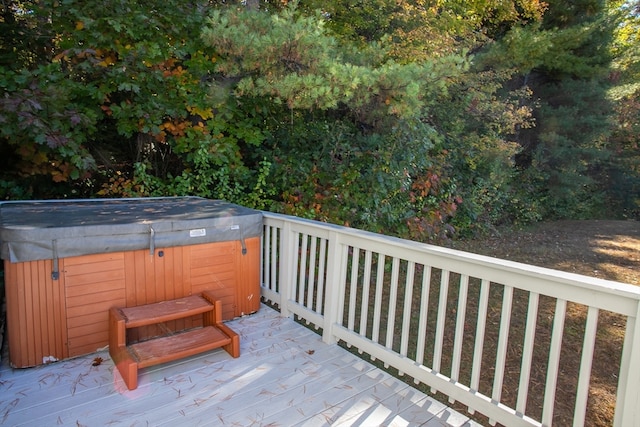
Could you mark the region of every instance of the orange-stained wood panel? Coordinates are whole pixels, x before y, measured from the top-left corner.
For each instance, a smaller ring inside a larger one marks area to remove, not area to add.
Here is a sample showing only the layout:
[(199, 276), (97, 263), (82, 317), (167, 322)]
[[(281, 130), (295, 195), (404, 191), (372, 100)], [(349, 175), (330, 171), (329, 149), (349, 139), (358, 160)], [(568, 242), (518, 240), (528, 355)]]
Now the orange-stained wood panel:
[[(75, 356), (81, 355), (85, 355), (91, 353), (95, 353), (96, 351), (95, 345), (93, 343), (89, 343), (85, 345), (84, 346), (80, 345), (75, 346), (75, 350), (78, 354)], [(98, 339), (102, 341), (106, 340), (108, 343), (108, 333), (101, 332), (99, 336), (95, 338), (97, 341)], [(107, 346), (107, 344), (103, 345), (105, 346), (100, 347), (101, 349)]]
[(212, 244), (195, 245), (185, 249), (190, 252), (189, 261), (189, 267), (193, 293), (199, 293), (210, 290), (214, 297), (222, 302), (222, 319), (227, 320), (237, 317), (237, 284), (239, 271), (243, 267), (235, 265), (236, 254), (240, 249), (240, 243), (235, 242), (221, 242)]
[[(176, 258), (181, 258), (182, 247), (158, 248), (152, 256), (156, 259), (152, 265), (154, 270), (153, 274), (155, 279), (151, 285), (155, 290), (155, 295), (154, 302), (171, 300), (185, 296), (185, 292), (178, 284), (181, 280), (181, 269), (176, 270), (174, 263)], [(190, 326), (182, 319), (164, 323), (158, 332), (161, 334), (166, 333), (162, 330), (166, 327), (172, 331), (177, 331)]]
[(69, 357), (65, 344), (67, 339), (67, 331), (64, 304), (60, 304), (64, 299), (64, 285), (63, 280), (53, 281), (51, 275), (53, 263), (49, 260), (24, 263), (12, 263), (5, 260), (5, 289), (7, 304), (7, 337), (9, 342), (10, 362), (17, 367), (36, 366), (50, 361)]
[(76, 297), (83, 297), (89, 294), (94, 293), (114, 291), (120, 291), (124, 292), (125, 288), (124, 283), (124, 277), (119, 279), (109, 280), (109, 278), (105, 278), (105, 280), (101, 282), (95, 282), (84, 284), (79, 284), (75, 286), (66, 286), (66, 295), (67, 301), (69, 304), (69, 299)]
[(108, 292), (104, 292), (89, 294), (84, 298), (84, 303), (79, 303), (77, 298), (66, 299), (68, 304), (74, 304), (71, 306), (67, 306), (67, 323), (71, 319), (77, 317), (82, 317), (83, 319), (87, 316), (91, 316), (95, 313), (101, 313), (120, 302), (124, 302), (124, 298), (121, 297), (122, 291), (118, 290)]
[[(138, 250), (125, 253), (125, 264), (127, 264), (126, 287), (126, 303), (121, 306), (129, 307), (156, 302), (154, 289), (150, 289), (155, 280), (154, 269), (149, 267), (155, 260), (155, 256), (148, 250)], [(130, 335), (128, 339), (134, 342), (147, 337), (151, 337), (158, 333), (157, 329), (155, 328), (138, 328), (134, 330), (128, 331)]]
[(245, 243), (247, 250), (245, 255), (238, 251), (235, 261), (236, 265), (242, 265), (259, 266), (256, 268), (244, 268), (239, 270), (236, 282), (237, 306), (237, 311), (234, 317), (250, 314), (258, 311), (260, 306), (260, 289), (259, 285), (260, 281), (260, 237), (246, 239)]
[[(53, 265), (51, 260), (20, 263), (5, 262), (5, 277), (7, 300), (7, 335), (9, 342), (11, 364), (17, 367), (35, 366), (54, 359), (62, 359), (91, 352), (108, 345), (108, 310), (112, 307), (128, 307), (175, 299), (208, 291), (223, 303), (222, 318), (226, 320), (257, 311), (259, 307), (259, 238), (246, 239), (247, 254), (243, 255), (240, 241), (221, 242), (180, 247), (158, 248), (152, 253), (147, 249), (134, 251), (78, 256), (59, 260), (60, 280), (52, 280), (51, 275)], [(202, 315), (129, 330), (127, 340), (138, 341), (175, 331), (202, 326)]]
[[(184, 247), (171, 247), (169, 248), (156, 248), (152, 254), (149, 250), (130, 251), (125, 253), (126, 287), (126, 303), (118, 306), (123, 307), (131, 307), (168, 300), (180, 298), (191, 294), (191, 290), (184, 285), (184, 277), (183, 257)], [(189, 318), (176, 320), (158, 325), (153, 325), (127, 330), (127, 341), (135, 342), (171, 332), (203, 325), (201, 316), (194, 316)]]
[(114, 253), (65, 258), (63, 273), (66, 291), (65, 299), (68, 334), (67, 344), (70, 357), (95, 351), (107, 345), (108, 339), (108, 310), (114, 303), (125, 303), (124, 262), (124, 257), (122, 253)]

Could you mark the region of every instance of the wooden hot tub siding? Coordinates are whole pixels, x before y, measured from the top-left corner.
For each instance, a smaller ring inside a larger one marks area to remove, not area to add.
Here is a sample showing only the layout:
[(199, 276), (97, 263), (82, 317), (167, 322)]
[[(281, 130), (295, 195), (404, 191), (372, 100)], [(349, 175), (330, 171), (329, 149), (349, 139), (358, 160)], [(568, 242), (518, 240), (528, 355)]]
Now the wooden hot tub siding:
[[(5, 260), (5, 282), (7, 305), (7, 319), (10, 360), (14, 367), (29, 367), (93, 352), (108, 345), (108, 309), (113, 306), (132, 306), (174, 299), (208, 290), (213, 291), (223, 304), (223, 319), (227, 320), (258, 311), (260, 302), (259, 289), (260, 237), (245, 239), (247, 251), (243, 256), (240, 241), (230, 241), (155, 249), (153, 257), (148, 249), (133, 251), (98, 254), (59, 259), (60, 280), (51, 280), (52, 260), (14, 263)], [(139, 340), (176, 330), (200, 326), (202, 321), (200, 315), (190, 319), (168, 322), (160, 328), (156, 326), (134, 329), (130, 340)]]

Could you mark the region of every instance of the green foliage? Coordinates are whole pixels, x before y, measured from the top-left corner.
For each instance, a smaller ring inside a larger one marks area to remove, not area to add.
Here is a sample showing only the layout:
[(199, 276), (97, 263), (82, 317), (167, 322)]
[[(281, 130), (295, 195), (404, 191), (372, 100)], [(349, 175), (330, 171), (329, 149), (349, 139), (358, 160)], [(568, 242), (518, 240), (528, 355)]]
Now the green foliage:
[[(425, 209), (429, 203), (439, 208), (441, 198), (449, 199), (451, 195), (442, 193), (439, 188), (423, 191), (414, 187), (434, 167), (430, 153), (434, 146), (434, 138), (438, 137), (432, 128), (416, 121), (401, 121), (389, 135), (376, 134), (362, 135), (356, 127), (343, 120), (309, 124), (301, 115), (292, 126), (283, 127), (275, 136), (272, 151), (275, 155), (274, 174), (279, 186), (286, 189), (279, 209), (290, 214), (358, 227), (393, 234), (408, 236), (412, 231), (408, 226), (412, 218), (422, 218), (433, 213)], [(445, 214), (428, 222), (431, 227), (444, 227)], [(298, 132), (297, 127), (305, 128), (305, 132)], [(294, 139), (287, 135), (299, 135)]]
[(603, 201), (612, 212), (620, 212), (623, 218), (640, 218), (640, 144), (638, 140), (640, 133), (640, 90), (629, 95), (615, 98), (614, 106), (616, 113), (612, 134), (608, 141), (611, 153), (614, 153), (602, 167), (602, 175), (603, 184), (608, 190)]
[(271, 16), (262, 12), (232, 9), (214, 13), (203, 33), (203, 40), (221, 55), (215, 65), (215, 96), (219, 99), (234, 99), (240, 106), (272, 104), (269, 110), (290, 116), (283, 122), (265, 120), (270, 135), (258, 155), (273, 159), (273, 183), (281, 200), (273, 207), (287, 213), (428, 240), (447, 236), (451, 230), (446, 225), (458, 202), (448, 183), (420, 196), (420, 207), (412, 188), (414, 181), (423, 181), (433, 168), (430, 150), (439, 137), (433, 128), (420, 119), (428, 107), (447, 92), (450, 82), (467, 69), (467, 61), (463, 55), (445, 56), (428, 61), (403, 64), (381, 57), (369, 57), (367, 49), (343, 51), (336, 39), (327, 33), (321, 16), (301, 16), (294, 7)]
[(292, 6), (279, 14), (271, 15), (259, 11), (243, 10), (226, 10), (214, 12), (203, 32), (203, 40), (221, 56), (213, 68), (218, 75), (218, 91), (226, 89), (234, 97), (261, 97), (277, 104), (284, 104), (289, 110), (334, 110), (344, 106), (353, 119), (372, 127), (390, 125), (385, 121), (420, 116), (425, 98), (446, 89), (446, 80), (460, 73), (467, 66), (465, 58), (459, 55), (424, 63), (399, 64), (390, 60), (371, 64), (371, 57), (350, 55), (350, 61), (345, 60), (334, 39), (324, 29), (323, 20), (320, 15), (302, 16)]
[[(532, 70), (542, 68), (557, 75), (568, 75), (574, 78), (591, 78), (606, 72), (610, 58), (607, 53), (606, 40), (600, 40), (603, 33), (612, 32), (607, 27), (609, 23), (608, 19), (604, 17), (598, 22), (588, 22), (562, 29), (542, 29), (540, 25), (534, 25), (512, 28), (495, 50), (482, 57), (485, 64), (499, 64), (504, 67), (514, 68), (524, 73), (528, 73)], [(580, 50), (590, 52), (585, 55), (579, 54)], [(599, 52), (599, 55), (593, 55), (592, 52)]]
[(308, 12), (321, 9), (328, 18), (328, 25), (342, 38), (355, 42), (362, 48), (369, 43), (379, 41), (392, 32), (395, 25), (394, 21), (401, 8), (400, 2), (385, 0), (350, 0), (334, 2), (328, 2), (319, 0), (302, 2), (300, 6)]
[(303, 1), (300, 7), (308, 12), (317, 9), (322, 10), (327, 19), (327, 24), (340, 38), (356, 44), (361, 47), (373, 42), (377, 47), (386, 46), (388, 55), (397, 59), (408, 61), (419, 61), (445, 55), (457, 53), (466, 48), (472, 48), (487, 41), (487, 36), (491, 37), (516, 23), (521, 23), (539, 20), (546, 5), (536, 0), (496, 1), (486, 0), (468, 1), (464, 0), (427, 2), (407, 0), (379, 0), (373, 1), (349, 0), (328, 2), (320, 0)]
[(606, 86), (596, 81), (566, 80), (556, 85), (547, 85), (538, 89), (538, 93), (543, 95), (547, 102), (540, 107), (538, 114), (540, 125), (536, 128), (537, 140), (535, 147), (530, 151), (531, 164), (521, 175), (536, 190), (530, 192), (541, 205), (541, 216), (545, 218), (583, 218), (601, 217), (608, 212), (607, 200), (605, 196), (607, 181), (605, 169), (613, 153), (608, 148), (608, 142), (611, 132), (610, 105), (606, 97)]
[(530, 110), (525, 105), (531, 94), (527, 89), (521, 89), (505, 93), (502, 85), (512, 77), (509, 72), (475, 71), (466, 75), (449, 88), (447, 95), (441, 98), (432, 111), (432, 121), (441, 135), (445, 135), (440, 147), (446, 154), (439, 162), (446, 172), (446, 176), (452, 177), (458, 190), (457, 195), (462, 201), (452, 222), (463, 235), (485, 230), (497, 224), (516, 221), (528, 221), (525, 212), (513, 209), (518, 203), (517, 191), (514, 187), (515, 174), (514, 159), (520, 150), (516, 141), (517, 133), (534, 125)]
[(618, 20), (619, 24), (616, 28), (612, 50), (614, 56), (613, 67), (613, 76), (617, 81), (617, 85), (616, 96), (630, 96), (640, 91), (640, 1), (636, 0), (635, 2), (629, 1), (625, 2), (624, 5), (619, 7)]
[[(209, 95), (211, 69), (217, 55), (201, 43), (199, 36), (205, 17), (206, 3), (188, 5), (181, 2), (80, 2), (67, 0), (60, 2), (48, 1), (31, 4), (30, 20), (22, 18), (24, 28), (37, 26), (41, 45), (49, 46), (48, 51), (34, 49), (34, 55), (19, 70), (3, 69), (0, 85), (7, 94), (2, 100), (0, 121), (5, 124), (0, 135), (13, 149), (8, 154), (24, 165), (14, 173), (21, 177), (30, 176), (33, 182), (24, 186), (29, 197), (71, 197), (80, 195), (121, 196), (136, 196), (166, 194), (193, 194), (211, 197), (243, 198), (253, 185), (250, 178), (255, 177), (241, 161), (240, 144), (259, 144), (264, 137), (258, 123), (249, 116), (240, 120), (225, 107), (216, 109), (215, 99)], [(62, 194), (34, 184), (43, 176), (68, 185)]]
[(24, 181), (21, 187), (27, 191), (32, 191), (38, 181), (40, 175), (49, 175), (51, 180), (56, 183), (85, 178), (85, 172), (96, 165), (84, 146), (87, 139), (87, 133), (93, 132), (96, 111), (86, 109), (77, 102), (77, 97), (82, 95), (84, 90), (59, 77), (57, 73), (59, 69), (54, 63), (48, 66), (40, 65), (30, 72), (24, 71), (14, 72), (5, 68), (0, 68), (0, 87), (5, 95), (0, 100), (0, 140), (5, 145), (4, 154), (12, 165), (6, 179), (20, 179)]
[(542, 218), (580, 218), (619, 215), (622, 210), (612, 211), (611, 194), (620, 192), (620, 180), (629, 182), (630, 176), (618, 169), (620, 165), (614, 160), (621, 155), (610, 143), (615, 121), (614, 107), (611, 103), (611, 89), (622, 74), (611, 74), (612, 59), (623, 52), (631, 52), (627, 43), (630, 33), (624, 29), (633, 21), (625, 20), (619, 4), (593, 0), (570, 2), (550, 1), (543, 20), (532, 25), (512, 27), (502, 39), (481, 55), (479, 66), (496, 69), (510, 67), (518, 71), (510, 86), (530, 88), (536, 103), (525, 102), (533, 110), (536, 126), (519, 131), (515, 138), (521, 148), (516, 157), (519, 184), (514, 190), (518, 200), (534, 200), (525, 211), (525, 217)]
[(526, 0), (422, 2), (403, 0), (279, 1), (149, 1), (7, 0), (1, 17), (0, 66), (0, 198), (120, 197), (174, 195), (198, 195), (433, 242), (484, 230), (505, 222), (526, 222), (552, 217), (580, 217), (600, 215), (606, 205), (632, 216), (637, 209), (640, 168), (637, 92), (638, 16), (636, 2), (611, 3), (595, 0), (572, 2)]

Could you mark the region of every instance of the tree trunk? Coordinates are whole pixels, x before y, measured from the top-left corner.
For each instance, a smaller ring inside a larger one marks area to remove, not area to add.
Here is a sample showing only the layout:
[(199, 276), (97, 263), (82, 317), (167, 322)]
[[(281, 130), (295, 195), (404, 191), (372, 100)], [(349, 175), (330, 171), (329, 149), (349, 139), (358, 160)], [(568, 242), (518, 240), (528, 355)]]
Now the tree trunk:
[(252, 10), (259, 10), (259, 6), (260, 0), (246, 0), (246, 5), (247, 9)]

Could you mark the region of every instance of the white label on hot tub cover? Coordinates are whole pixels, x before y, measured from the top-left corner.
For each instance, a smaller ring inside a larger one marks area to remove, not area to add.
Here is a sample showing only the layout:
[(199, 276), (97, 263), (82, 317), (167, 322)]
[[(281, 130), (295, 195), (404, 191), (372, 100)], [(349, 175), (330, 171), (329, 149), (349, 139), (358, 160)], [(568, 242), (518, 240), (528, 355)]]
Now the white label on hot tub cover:
[(190, 230), (190, 237), (201, 237), (206, 236), (206, 229), (202, 228), (204, 229), (194, 229)]
[(231, 225), (230, 229), (233, 230), (239, 230), (240, 226), (239, 228), (239, 225)]

